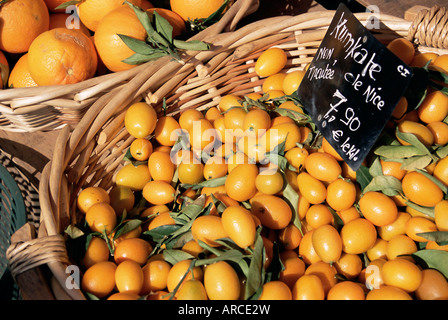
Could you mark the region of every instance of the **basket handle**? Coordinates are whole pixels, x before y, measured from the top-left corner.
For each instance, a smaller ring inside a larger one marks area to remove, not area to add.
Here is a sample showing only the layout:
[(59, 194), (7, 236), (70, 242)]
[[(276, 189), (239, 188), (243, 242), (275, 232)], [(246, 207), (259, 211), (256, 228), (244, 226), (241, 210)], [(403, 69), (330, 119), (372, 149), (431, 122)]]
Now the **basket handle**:
[(431, 8), (420, 6), (411, 7), (405, 14), (405, 20), (412, 20), (407, 37), (407, 39), (416, 44), (419, 45), (443, 49), (448, 49), (448, 9), (436, 5)]

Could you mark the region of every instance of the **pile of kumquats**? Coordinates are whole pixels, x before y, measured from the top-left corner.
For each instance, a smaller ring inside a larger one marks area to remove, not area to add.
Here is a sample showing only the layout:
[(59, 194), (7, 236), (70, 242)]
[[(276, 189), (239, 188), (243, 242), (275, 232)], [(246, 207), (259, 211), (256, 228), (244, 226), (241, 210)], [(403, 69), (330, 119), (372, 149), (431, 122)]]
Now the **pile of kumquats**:
[(255, 64), (255, 72), (264, 79), (262, 92), (239, 96), (228, 94), (217, 105), (201, 112), (195, 109), (184, 110), (179, 114), (158, 117), (153, 107), (142, 101), (131, 105), (126, 112), (125, 127), (135, 139), (126, 153), (110, 190), (93, 187), (82, 188), (77, 198), (77, 207), (83, 217), (81, 223), (67, 227), (69, 255), (78, 261), (82, 269), (81, 289), (91, 299), (169, 299), (334, 300), (371, 300), (448, 299), (448, 195), (448, 98), (447, 93), (448, 55), (417, 53), (408, 40), (396, 39), (387, 47), (413, 68), (417, 76), (424, 75), (412, 89), (414, 93), (423, 90), (418, 103), (402, 97), (379, 140), (359, 170), (353, 172), (318, 131), (294, 94), (306, 71), (283, 72), (287, 56), (282, 49), (273, 47), (264, 51)]

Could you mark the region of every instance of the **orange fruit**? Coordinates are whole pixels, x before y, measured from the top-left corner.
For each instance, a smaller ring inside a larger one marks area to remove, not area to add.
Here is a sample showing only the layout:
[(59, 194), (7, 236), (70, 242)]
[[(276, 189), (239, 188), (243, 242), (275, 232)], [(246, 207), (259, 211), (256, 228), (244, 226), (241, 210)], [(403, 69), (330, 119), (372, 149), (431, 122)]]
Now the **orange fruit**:
[(419, 67), (424, 67), (429, 61), (432, 66), (435, 60), (438, 56), (438, 54), (431, 52), (426, 52), (424, 53), (416, 53), (410, 65), (412, 66)]
[[(128, 7), (128, 5), (123, 3), (123, 1), (117, 0), (102, 1), (100, 0), (84, 0), (78, 4), (77, 3), (79, 17), (83, 24), (89, 29), (93, 31), (97, 30), (100, 20), (110, 12), (115, 9), (119, 7), (124, 6)], [(135, 5), (140, 6), (141, 4), (141, 0), (130, 0), (129, 2)]]
[(201, 216), (195, 219), (191, 227), (192, 236), (196, 241), (200, 240), (212, 247), (217, 247), (221, 245), (214, 240), (228, 237), (228, 235), (224, 228), (221, 216), (206, 215), (208, 216)]
[(151, 177), (149, 171), (147, 164), (142, 164), (135, 166), (131, 163), (129, 163), (120, 168), (116, 175), (115, 180), (116, 185), (124, 187), (128, 187), (134, 191), (138, 190), (142, 190)]
[(269, 129), (271, 125), (271, 120), (270, 116), (266, 110), (256, 108), (251, 110), (247, 112), (244, 118), (242, 130), (247, 134), (258, 136), (260, 136), (265, 133), (265, 131)]
[(129, 133), (131, 135), (136, 138), (145, 138), (152, 133), (155, 129), (157, 122), (157, 114), (153, 107), (145, 102), (138, 102), (133, 104), (126, 110), (125, 117), (125, 127)]
[(334, 218), (332, 213), (327, 204), (320, 203), (318, 204), (312, 204), (309, 208), (306, 213), (305, 219), (309, 227), (316, 229), (323, 225), (329, 225), (334, 222)]
[(342, 172), (341, 166), (334, 157), (329, 154), (320, 152), (316, 152), (309, 154), (305, 160), (305, 168), (308, 173), (315, 178), (321, 181), (331, 182), (337, 179)]
[(218, 135), (217, 131), (211, 123), (210, 121), (204, 118), (193, 122), (192, 128), (188, 131), (190, 143), (192, 150), (196, 150), (199, 152), (201, 150), (207, 153), (211, 151), (214, 146), (215, 139), (217, 139)]
[(419, 287), (421, 283), (422, 279), (422, 272), (420, 268), (414, 263), (406, 259), (396, 258), (395, 259), (387, 261), (383, 266), (381, 270), (382, 275), (385, 285), (397, 287), (407, 292), (412, 292), (416, 291)]
[(242, 100), (241, 97), (238, 96), (233, 94), (226, 94), (228, 95), (224, 95), (220, 100), (218, 104), (218, 107), (219, 111), (223, 112), (227, 112), (230, 108), (235, 107), (242, 107), (241, 103), (239, 102)]
[(157, 121), (154, 131), (154, 139), (160, 144), (166, 146), (173, 146), (176, 142), (179, 136), (183, 134), (183, 132), (178, 122), (174, 117), (170, 116), (161, 116)]
[(228, 129), (231, 134), (237, 138), (243, 136), (244, 132), (244, 131), (243, 127), (246, 116), (248, 112), (243, 108), (239, 107), (235, 107), (227, 110), (224, 114), (224, 125), (226, 129)]
[(196, 279), (191, 279), (184, 281), (176, 293), (175, 298), (176, 296), (176, 300), (206, 300), (208, 299), (206, 291), (204, 286), (202, 282)]
[(194, 157), (190, 151), (178, 166), (178, 178), (181, 183), (190, 184), (195, 184), (201, 182), (204, 178), (204, 164)]
[(376, 226), (382, 226), (387, 225), (392, 223), (396, 220), (398, 213), (397, 205), (395, 203), (391, 198), (381, 192), (375, 191), (370, 191), (361, 196), (359, 202), (359, 206), (360, 210), (366, 219), (372, 222)]
[(150, 8), (146, 10), (148, 11), (146, 12), (154, 13), (154, 11), (158, 13), (161, 17), (167, 20), (171, 25), (173, 27), (172, 36), (175, 37), (179, 36), (186, 31), (186, 26), (185, 22), (181, 16), (177, 13), (171, 10), (164, 8)]
[(49, 17), (49, 30), (56, 28), (78, 29), (80, 31), (89, 37), (91, 36), (89, 29), (83, 24), (79, 20), (75, 15), (73, 15), (66, 13), (51, 13)]
[(97, 232), (109, 234), (115, 227), (117, 223), (117, 219), (115, 211), (109, 203), (105, 202), (100, 202), (94, 204), (88, 208), (85, 214), (85, 219), (87, 223), (92, 231)]
[(92, 237), (89, 243), (83, 258), (82, 262), (84, 266), (88, 269), (89, 268), (96, 263), (103, 261), (107, 261), (110, 257), (110, 253), (109, 248), (105, 240), (99, 237)]
[(98, 298), (102, 298), (110, 294), (114, 290), (115, 286), (115, 274), (117, 266), (114, 262), (108, 261), (102, 261), (104, 262), (99, 262), (87, 269), (82, 278), (81, 282), (81, 286), (83, 290), (87, 292), (92, 294)]
[(411, 64), (415, 54), (415, 49), (413, 43), (408, 40), (404, 38), (397, 38), (393, 40), (387, 45), (387, 48), (399, 58), (407, 65)]
[(306, 72), (307, 71), (301, 70), (298, 70), (287, 73), (286, 76), (283, 81), (283, 90), (286, 95), (290, 95), (296, 91), (300, 85), (301, 82)]
[(182, 251), (184, 251), (196, 257), (204, 250), (198, 243), (198, 242), (193, 239), (184, 244), (182, 247)]
[(435, 205), (434, 212), (434, 216), (435, 220), (434, 221), (439, 231), (448, 231), (448, 200), (443, 200), (441, 201)]
[(283, 81), (286, 75), (286, 73), (278, 72), (280, 73), (277, 73), (267, 77), (263, 82), (262, 87), (263, 92), (265, 93), (271, 90), (276, 90), (283, 91)]
[(369, 220), (362, 218), (357, 218), (344, 225), (340, 231), (340, 236), (343, 244), (342, 250), (347, 253), (356, 254), (360, 254), (365, 252), (369, 249), (374, 246), (377, 238), (377, 232), (375, 227)]
[(254, 164), (238, 164), (228, 175), (225, 182), (225, 188), (226, 194), (236, 201), (244, 201), (248, 200), (254, 196), (257, 191), (255, 181), (257, 176), (259, 172), (258, 167)]
[(313, 263), (321, 260), (319, 256), (317, 254), (312, 244), (312, 235), (314, 231), (313, 229), (304, 234), (300, 244), (299, 247), (299, 251), (298, 251), (300, 256), (307, 265), (311, 265)]
[(114, 260), (118, 266), (120, 264), (124, 261), (131, 260), (137, 262), (141, 266), (145, 265), (150, 254), (152, 250), (152, 245), (148, 242), (141, 238), (129, 238), (121, 241), (115, 249), (114, 254)]
[(44, 3), (45, 1), (47, 7), (50, 12), (63, 12), (66, 10), (64, 9), (60, 9), (56, 10), (56, 6), (57, 7), (68, 1), (64, 0), (44, 0)]
[(382, 170), (383, 175), (392, 176), (396, 178), (401, 181), (405, 174), (406, 174), (406, 170), (401, 169), (401, 163), (396, 161), (390, 161), (382, 160), (381, 158), (380, 162)]
[(120, 263), (117, 267), (115, 273), (115, 280), (116, 286), (119, 292), (128, 292), (136, 294), (139, 294), (142, 288), (143, 284), (143, 272), (141, 266), (136, 262), (132, 260), (127, 260)]
[(163, 181), (157, 180), (153, 180), (146, 183), (142, 191), (143, 193), (143, 197), (150, 203), (154, 205), (158, 205), (167, 204), (173, 201), (175, 196), (175, 190), (170, 183)]
[(277, 230), (285, 228), (290, 222), (292, 218), (292, 211), (289, 205), (283, 198), (273, 195), (269, 195), (259, 194), (261, 195), (256, 195), (250, 199), (251, 208), (251, 212), (261, 221), (262, 225), (268, 228)]
[(278, 145), (284, 143), (284, 151), (286, 152), (295, 147), (297, 143), (299, 143), (301, 139), (301, 133), (299, 127), (296, 123), (283, 123), (270, 127), (260, 138), (260, 142), (265, 148), (266, 152), (270, 152), (274, 150)]
[(448, 143), (448, 124), (444, 122), (440, 121), (437, 121), (429, 123), (426, 125), (433, 135), (434, 139), (434, 144), (439, 145), (444, 145)]
[(199, 19), (204, 19), (209, 17), (213, 13), (220, 8), (224, 1), (225, 0), (212, 0), (205, 2), (198, 0), (170, 0), (170, 5), (171, 9), (182, 17), (185, 21)]
[(183, 283), (191, 279), (195, 279), (201, 281), (203, 280), (204, 273), (200, 267), (195, 266), (190, 269), (190, 266), (193, 260), (180, 260), (173, 265), (169, 271), (167, 277), (167, 288), (169, 292), (173, 292), (180, 283), (181, 287)]
[(309, 151), (305, 148), (298, 147), (294, 147), (285, 153), (285, 157), (292, 166), (298, 171), (304, 166), (305, 160), (309, 154)]
[(328, 141), (326, 138), (323, 138), (322, 141), (322, 149), (325, 153), (329, 154), (334, 157), (337, 161), (341, 161), (343, 160), (342, 158), (339, 154)]
[(100, 187), (94, 186), (83, 188), (77, 197), (77, 207), (82, 213), (86, 213), (89, 208), (94, 204), (104, 202), (110, 203), (110, 199), (109, 195), (106, 190)]
[(425, 123), (429, 123), (437, 121), (443, 121), (448, 114), (448, 96), (441, 91), (437, 90), (427, 94), (427, 95), (420, 105), (417, 110), (418, 115), (420, 120)]
[(10, 75), (10, 70), (9, 63), (3, 51), (0, 51), (0, 88), (4, 88), (8, 82), (8, 79)]
[(385, 285), (378, 288), (376, 288), (368, 292), (366, 296), (366, 300), (412, 300), (412, 297), (405, 291), (399, 288), (394, 286)]
[(201, 112), (196, 109), (187, 109), (180, 114), (178, 121), (181, 128), (187, 131), (189, 131), (193, 126), (194, 121), (197, 121), (201, 119), (204, 119), (205, 117), (202, 112)]
[(337, 271), (334, 265), (323, 261), (317, 261), (309, 266), (305, 271), (305, 275), (315, 275), (319, 277), (322, 283), (325, 294), (329, 293), (328, 292), (338, 281), (337, 276), (336, 278)]
[(436, 164), (433, 172), (433, 176), (441, 181), (444, 185), (448, 186), (448, 157), (446, 157), (444, 158), (439, 160)]
[(318, 276), (313, 274), (307, 274), (309, 275), (304, 275), (299, 278), (294, 285), (292, 289), (292, 300), (325, 300), (325, 294), (322, 282)]
[(213, 124), (216, 119), (223, 117), (223, 116), (218, 108), (219, 107), (211, 107), (209, 108), (208, 108), (204, 115), (207, 120), (208, 120)]
[(150, 140), (149, 140), (145, 138), (137, 138), (131, 143), (130, 147), (130, 151), (131, 155), (135, 160), (142, 161), (148, 160), (153, 151), (153, 146)]
[(413, 240), (419, 242), (426, 242), (429, 240), (424, 237), (417, 234), (421, 233), (432, 232), (439, 231), (435, 223), (432, 221), (424, 217), (416, 216), (415, 217), (411, 217), (406, 223), (406, 234)]
[(363, 266), (363, 262), (358, 254), (351, 254), (343, 252), (338, 260), (334, 264), (335, 267), (339, 274), (343, 275), (346, 279), (353, 280), (359, 276), (362, 270)]
[(94, 45), (88, 36), (77, 30), (62, 28), (56, 28), (44, 32), (35, 38), (28, 50), (28, 66), (31, 76), (39, 86), (62, 84), (72, 84), (94, 77), (97, 67), (98, 60)]
[(285, 250), (293, 250), (297, 248), (300, 244), (302, 238), (302, 234), (300, 229), (296, 226), (294, 224), (290, 223), (289, 225), (279, 231), (278, 238), (279, 241), (282, 246)]
[(434, 60), (433, 65), (433, 66), (445, 73), (448, 73), (448, 55), (446, 54), (441, 54)]
[(255, 240), (256, 234), (256, 227), (250, 211), (241, 206), (229, 206), (222, 212), (221, 217), (222, 224), (225, 231), (230, 239), (236, 243), (239, 247), (244, 249), (253, 244)]
[(292, 289), (296, 281), (303, 275), (304, 275), (306, 266), (304, 261), (298, 257), (289, 257), (291, 258), (282, 259), (282, 263), (284, 267), (279, 276), (279, 280), (287, 284), (290, 289)]
[(407, 172), (402, 181), (402, 187), (404, 195), (411, 201), (419, 205), (424, 206), (432, 207), (434, 206), (443, 199), (444, 194), (440, 187), (423, 174), (415, 171)]
[(160, 213), (150, 221), (150, 222), (147, 229), (148, 231), (156, 228), (161, 226), (170, 225), (174, 225), (176, 224), (175, 220), (171, 217), (170, 211), (167, 211)]
[(330, 207), (337, 211), (347, 210), (354, 205), (356, 198), (356, 187), (353, 182), (344, 179), (338, 178), (330, 183), (327, 187), (327, 191), (326, 200)]
[(287, 62), (287, 56), (285, 51), (280, 48), (273, 47), (266, 50), (260, 55), (256, 61), (255, 66), (255, 71), (258, 76), (263, 77), (267, 77), (274, 74), (279, 73), (285, 66)]
[(387, 249), (388, 241), (385, 240), (378, 237), (374, 245), (369, 249), (366, 251), (367, 256), (371, 261), (376, 259), (385, 258), (387, 257)]
[(2, 22), (2, 26), (0, 30), (0, 50), (13, 53), (23, 53), (29, 50), (31, 44), (37, 36), (49, 29), (49, 12), (44, 1), (42, 0), (14, 0), (12, 1), (8, 1), (2, 4), (0, 12), (0, 19)]
[[(418, 140), (426, 146), (431, 146), (434, 142), (434, 138), (432, 133), (426, 126), (421, 123), (415, 121), (409, 120), (402, 120), (398, 125), (398, 130), (403, 133), (408, 133), (412, 134), (416, 136)], [(397, 140), (403, 145), (410, 145), (409, 143), (397, 137)]]
[(224, 261), (219, 261), (206, 266), (204, 273), (204, 285), (208, 296), (210, 300), (237, 300), (240, 295), (240, 283), (237, 272), (233, 268), (228, 262)]
[(162, 290), (166, 289), (167, 285), (168, 274), (172, 266), (167, 262), (163, 260), (152, 260), (154, 261), (149, 261), (142, 267), (143, 277), (143, 283), (142, 288), (140, 294), (147, 294), (153, 291), (153, 292)]
[(365, 294), (363, 289), (360, 284), (352, 281), (343, 281), (338, 283), (330, 289), (327, 295), (327, 300), (365, 300)]
[(97, 51), (100, 58), (108, 70), (115, 72), (124, 70), (128, 70), (136, 66), (129, 64), (121, 61), (132, 56), (135, 52), (130, 49), (120, 38), (117, 34), (122, 34), (144, 41), (147, 35), (145, 30), (132, 9), (127, 5), (121, 6), (121, 0), (120, 2), (120, 6), (106, 14), (97, 26), (94, 36), (94, 40)]
[(322, 181), (315, 178), (308, 173), (303, 171), (303, 172), (299, 173), (297, 177), (297, 183), (300, 193), (312, 204), (318, 204), (323, 202), (326, 198), (326, 192), (327, 194), (326, 188)]
[(288, 285), (281, 281), (277, 280), (273, 280), (264, 284), (262, 288), (262, 291), (258, 299), (259, 300), (291, 300), (292, 298), (292, 294), (291, 290), (288, 286)]
[(208, 180), (218, 178), (227, 175), (228, 171), (228, 166), (224, 158), (216, 156), (214, 156), (209, 158), (206, 162), (203, 167), (203, 174), (205, 179)]
[(422, 280), (420, 285), (415, 292), (415, 296), (420, 300), (448, 300), (448, 283), (446, 278), (438, 271), (434, 269), (426, 269), (422, 271)]
[(338, 231), (331, 225), (326, 224), (320, 226), (314, 230), (312, 238), (312, 244), (317, 254), (323, 262), (331, 263), (336, 262), (340, 258), (342, 251), (342, 241)]
[(396, 220), (390, 224), (382, 226), (377, 228), (379, 237), (387, 241), (391, 240), (392, 237), (399, 234), (405, 234), (406, 232), (406, 224), (407, 222), (411, 217), (410, 213), (399, 211)]
[(269, 194), (273, 195), (279, 192), (283, 189), (284, 185), (284, 181), (283, 176), (279, 171), (267, 170), (268, 171), (263, 171), (258, 174), (255, 181), (256, 187), (258, 191), (265, 194)]
[(391, 117), (396, 120), (400, 120), (404, 116), (406, 112), (408, 107), (408, 102), (407, 100), (403, 95), (399, 100), (392, 113)]
[(360, 217), (360, 215), (358, 211), (355, 206), (353, 206), (345, 210), (338, 211), (337, 214), (340, 217), (344, 224), (346, 224), (350, 221)]
[(107, 298), (107, 300), (137, 300), (141, 297), (139, 295), (134, 293), (128, 292), (117, 292), (115, 293), (114, 293)]
[[(417, 246), (415, 242), (408, 236), (404, 234), (397, 234), (390, 239), (387, 244), (386, 253), (387, 259), (392, 260), (402, 255), (409, 255), (417, 251)], [(400, 257), (407, 259), (409, 257)]]
[(149, 171), (152, 179), (166, 182), (171, 184), (174, 174), (175, 170), (175, 166), (171, 160), (170, 155), (165, 152), (157, 151), (152, 153), (149, 157), (148, 162)]

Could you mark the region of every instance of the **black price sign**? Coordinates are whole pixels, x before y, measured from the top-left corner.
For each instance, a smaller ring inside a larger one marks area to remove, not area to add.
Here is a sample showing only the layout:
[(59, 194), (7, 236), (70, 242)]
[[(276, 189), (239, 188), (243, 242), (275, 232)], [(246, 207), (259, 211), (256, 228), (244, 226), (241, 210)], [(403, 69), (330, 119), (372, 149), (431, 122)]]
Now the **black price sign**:
[(412, 70), (381, 43), (361, 24), (345, 5), (341, 4), (338, 8), (323, 40), (298, 89), (298, 95), (304, 107), (308, 111), (317, 127), (328, 141), (353, 170), (357, 170), (380, 135), (400, 98), (409, 84), (412, 76)]

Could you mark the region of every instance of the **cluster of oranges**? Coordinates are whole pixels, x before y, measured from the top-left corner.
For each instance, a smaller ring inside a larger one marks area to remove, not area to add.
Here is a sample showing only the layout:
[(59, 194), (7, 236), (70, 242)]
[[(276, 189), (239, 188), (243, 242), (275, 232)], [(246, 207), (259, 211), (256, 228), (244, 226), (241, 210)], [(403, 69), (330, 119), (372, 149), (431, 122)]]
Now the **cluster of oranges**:
[[(373, 155), (363, 163), (372, 176), (394, 181), (397, 194), (390, 194), (390, 190), (369, 189), (331, 146), (313, 127), (311, 119), (296, 101), (288, 98), (298, 87), (306, 71), (283, 72), (288, 57), (281, 48), (270, 48), (263, 52), (255, 64), (255, 73), (264, 78), (263, 91), (242, 97), (230, 94), (223, 96), (218, 105), (201, 112), (195, 109), (184, 110), (178, 115), (158, 117), (152, 106), (142, 101), (131, 105), (125, 114), (125, 127), (134, 139), (125, 157), (127, 161), (115, 175), (114, 186), (108, 191), (98, 187), (87, 187), (78, 194), (78, 208), (87, 225), (88, 243), (82, 262), (83, 267), (82, 290), (100, 299), (250, 299), (373, 300), (448, 299), (448, 283), (445, 269), (433, 258), (425, 268), (419, 261), (420, 252), (448, 254), (444, 241), (428, 238), (428, 234), (437, 234), (445, 240), (448, 229), (448, 159), (442, 151), (420, 169), (402, 169), (403, 159)], [(397, 106), (389, 126), (411, 134), (431, 150), (442, 150), (447, 144), (448, 97), (440, 91), (431, 90), (419, 108), (407, 111), (405, 97)], [(413, 54), (408, 64), (430, 64), (444, 73), (448, 71), (447, 56)], [(409, 145), (399, 134), (391, 147)], [(393, 51), (407, 42), (400, 38), (388, 47)]]
[[(122, 0), (80, 0), (66, 10), (58, 7), (69, 1), (63, 0), (8, 0), (0, 5), (0, 19), (4, 21), (0, 33), (0, 61), (2, 73), (2, 87), (28, 87), (76, 83), (104, 73), (127, 70), (136, 66), (122, 61), (135, 53), (120, 39), (119, 35), (124, 35), (143, 41), (147, 39), (147, 33), (131, 7)], [(173, 36), (177, 37), (186, 31), (186, 22), (191, 19), (205, 19), (221, 6), (225, 0), (214, 0), (198, 6), (198, 1), (186, 0), (170, 0), (170, 8), (155, 8), (149, 0), (131, 0), (128, 2), (150, 12), (155, 11), (169, 22), (173, 28)]]

